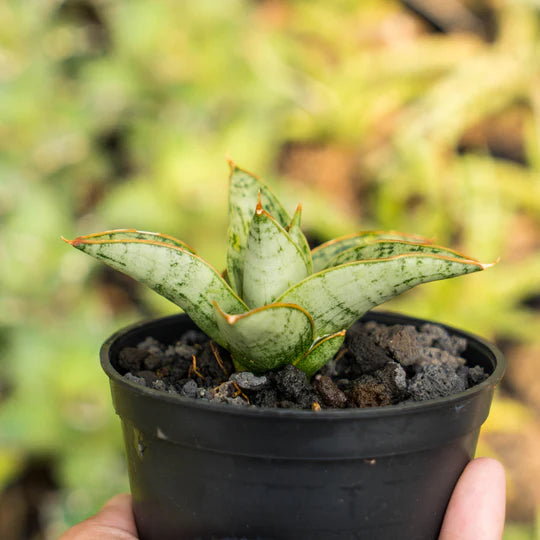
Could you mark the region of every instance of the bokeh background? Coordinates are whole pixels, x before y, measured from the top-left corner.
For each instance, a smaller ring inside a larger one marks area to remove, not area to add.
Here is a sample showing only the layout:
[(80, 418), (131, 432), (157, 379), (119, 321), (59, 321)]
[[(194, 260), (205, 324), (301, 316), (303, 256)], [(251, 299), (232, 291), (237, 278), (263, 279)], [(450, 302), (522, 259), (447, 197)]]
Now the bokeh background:
[(292, 210), (302, 200), (305, 229), (313, 243), (360, 229), (394, 229), (426, 235), (487, 262), (502, 257), (499, 265), (486, 272), (417, 288), (385, 307), (467, 328), (496, 342), (506, 352), (509, 368), (481, 437), (478, 453), (502, 459), (509, 475), (507, 540), (540, 538), (540, 375), (540, 0), (196, 0), (3, 0), (0, 4), (0, 538), (7, 540), (53, 538), (98, 508), (110, 495), (128, 489), (118, 423), (110, 404), (108, 384), (97, 363), (100, 343), (121, 325), (178, 310), (153, 293), (66, 246), (59, 238), (119, 227), (155, 230), (179, 236), (219, 268), (225, 265), (227, 157), (265, 177)]

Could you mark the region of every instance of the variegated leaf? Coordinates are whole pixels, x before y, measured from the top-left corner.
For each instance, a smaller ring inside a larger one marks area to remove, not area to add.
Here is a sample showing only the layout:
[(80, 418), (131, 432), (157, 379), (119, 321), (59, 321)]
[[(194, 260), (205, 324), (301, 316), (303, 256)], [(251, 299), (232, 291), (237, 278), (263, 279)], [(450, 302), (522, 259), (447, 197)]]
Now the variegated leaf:
[(232, 287), (239, 295), (243, 296), (242, 286), (243, 280), (244, 256), (251, 222), (260, 192), (263, 208), (269, 212), (283, 228), (290, 223), (290, 218), (280, 202), (267, 185), (254, 175), (237, 167), (232, 161), (228, 163), (231, 169), (229, 191), (229, 217), (228, 240), (227, 262), (228, 278)]
[(314, 319), (316, 338), (347, 328), (370, 309), (421, 283), (449, 278), (481, 270), (489, 266), (476, 262), (430, 254), (407, 254), (384, 259), (374, 259), (359, 261), (327, 269), (310, 276), (284, 293), (277, 301), (297, 304), (306, 309)]
[(219, 329), (226, 342), (225, 346), (231, 353), (236, 362), (245, 368), (256, 373), (268, 371), (293, 362), (304, 355), (305, 351), (309, 349), (313, 339), (313, 322), (309, 314), (298, 306), (287, 304), (274, 304), (261, 307), (240, 315), (231, 315), (222, 310), (216, 302), (214, 308)]
[(69, 243), (78, 249), (100, 260), (146, 285), (184, 309), (194, 322), (216, 342), (223, 345), (224, 343), (217, 326), (212, 301), (218, 301), (228, 313), (242, 313), (248, 311), (247, 307), (214, 268), (198, 256), (180, 247), (168, 243), (145, 239), (125, 238), (125, 231), (117, 234), (109, 233), (79, 237)]
[(309, 274), (313, 273), (313, 265), (310, 248), (307, 240), (301, 229), (301, 214), (302, 208), (300, 204), (299, 204), (291, 222), (287, 227), (287, 231), (292, 239), (299, 248), (302, 254)]
[(432, 240), (415, 235), (402, 233), (392, 231), (364, 231), (331, 240), (313, 249), (312, 254), (314, 273), (331, 266), (331, 261), (342, 252), (355, 247), (361, 246), (369, 242), (379, 240), (401, 240), (429, 244)]
[(397, 255), (412, 253), (419, 253), (439, 255), (476, 262), (475, 260), (451, 249), (439, 246), (422, 244), (397, 240), (380, 240), (370, 242), (364, 245), (351, 248), (342, 252), (338, 255), (329, 263), (328, 268), (360, 260), (387, 258)]
[(272, 303), (277, 297), (294, 284), (305, 278), (308, 274), (303, 254), (284, 228), (275, 221), (269, 213), (264, 210), (259, 202), (250, 228), (245, 255), (245, 264), (243, 276), (243, 299), (250, 308), (254, 308)]
[(108, 231), (100, 232), (84, 236), (85, 242), (112, 241), (117, 242), (123, 240), (141, 240), (153, 242), (159, 242), (180, 248), (192, 253), (196, 253), (194, 249), (184, 242), (168, 235), (159, 233), (135, 230), (136, 229), (117, 229)]
[(344, 341), (346, 331), (343, 330), (332, 335), (324, 337), (314, 344), (304, 357), (295, 363), (295, 366), (302, 370), (309, 378), (320, 369), (337, 353)]

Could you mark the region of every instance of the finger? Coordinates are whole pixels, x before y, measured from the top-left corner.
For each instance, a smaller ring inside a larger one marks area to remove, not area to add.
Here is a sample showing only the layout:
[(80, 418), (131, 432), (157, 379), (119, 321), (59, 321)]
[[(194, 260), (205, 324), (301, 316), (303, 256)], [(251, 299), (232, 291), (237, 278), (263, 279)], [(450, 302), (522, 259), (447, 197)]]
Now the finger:
[(443, 523), (439, 540), (501, 540), (503, 531), (505, 515), (505, 473), (502, 465), (496, 460), (489, 458), (477, 458), (469, 463), (460, 477), (452, 495)]
[(106, 538), (108, 540), (134, 540), (138, 538), (131, 504), (131, 496), (127, 494), (116, 495), (116, 496), (109, 500), (97, 514), (78, 524), (70, 529), (62, 536), (60, 540), (101, 540)]

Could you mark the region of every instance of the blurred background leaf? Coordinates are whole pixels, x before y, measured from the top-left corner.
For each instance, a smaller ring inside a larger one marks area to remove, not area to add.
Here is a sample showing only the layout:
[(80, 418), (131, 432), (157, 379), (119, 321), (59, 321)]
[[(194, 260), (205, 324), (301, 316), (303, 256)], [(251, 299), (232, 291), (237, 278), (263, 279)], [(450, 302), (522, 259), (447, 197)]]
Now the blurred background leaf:
[(283, 197), (290, 211), (302, 200), (306, 232), (313, 244), (359, 229), (394, 229), (429, 236), (488, 262), (501, 256), (501, 263), (489, 272), (425, 286), (400, 297), (386, 307), (464, 327), (499, 343), (510, 365), (480, 442), (479, 454), (501, 458), (509, 473), (507, 540), (537, 538), (540, 476), (539, 364), (540, 306), (540, 3), (534, 0), (363, 0), (262, 0), (184, 1), (162, 0), (6, 0), (0, 3), (0, 531), (1, 539), (52, 538), (99, 507), (110, 495), (128, 489), (119, 430), (111, 405), (106, 377), (100, 371), (97, 355), (100, 343), (120, 326), (139, 319), (176, 312), (176, 308), (135, 283), (66, 248), (59, 238), (119, 227), (155, 230), (179, 236), (218, 267), (225, 266), (227, 155), (266, 178)]

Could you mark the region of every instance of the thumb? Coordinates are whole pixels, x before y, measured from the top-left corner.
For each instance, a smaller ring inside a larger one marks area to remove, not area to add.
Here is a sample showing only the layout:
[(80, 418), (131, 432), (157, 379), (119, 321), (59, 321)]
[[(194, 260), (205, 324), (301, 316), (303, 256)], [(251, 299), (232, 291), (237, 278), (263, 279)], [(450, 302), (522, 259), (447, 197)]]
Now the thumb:
[(503, 467), (498, 461), (488, 458), (477, 458), (468, 464), (461, 476), (452, 495), (444, 520), (440, 535), (439, 540), (501, 540), (503, 532), (505, 513), (505, 475)]
[(137, 540), (138, 536), (133, 515), (131, 497), (129, 494), (117, 495), (109, 500), (97, 514), (74, 526), (61, 536), (60, 540), (102, 540), (106, 538), (109, 540)]

